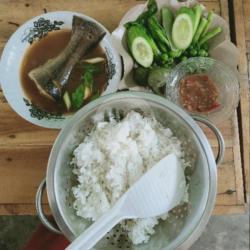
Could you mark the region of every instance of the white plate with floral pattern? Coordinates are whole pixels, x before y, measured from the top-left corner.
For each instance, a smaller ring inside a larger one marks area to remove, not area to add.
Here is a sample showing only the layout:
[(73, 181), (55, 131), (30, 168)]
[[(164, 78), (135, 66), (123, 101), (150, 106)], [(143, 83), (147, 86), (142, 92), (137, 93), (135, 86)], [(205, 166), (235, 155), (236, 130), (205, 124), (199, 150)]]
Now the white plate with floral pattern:
[(117, 91), (122, 72), (121, 59), (115, 48), (112, 45), (110, 34), (106, 28), (94, 19), (79, 13), (63, 11), (51, 12), (33, 18), (25, 23), (20, 27), (16, 31), (11, 37), (7, 43), (2, 54), (0, 65), (0, 81), (3, 92), (9, 104), (21, 117), (34, 124), (48, 128), (62, 128), (67, 121), (71, 118), (73, 114), (66, 114), (68, 115), (51, 113), (41, 109), (30, 102), (21, 86), (20, 70), (24, 54), (30, 45), (36, 40), (40, 39), (49, 32), (60, 29), (71, 29), (73, 16), (76, 15), (93, 22), (100, 26), (106, 33), (106, 35), (100, 43), (100, 45), (105, 52), (107, 59), (107, 68), (108, 80), (105, 91), (101, 94), (104, 95)]

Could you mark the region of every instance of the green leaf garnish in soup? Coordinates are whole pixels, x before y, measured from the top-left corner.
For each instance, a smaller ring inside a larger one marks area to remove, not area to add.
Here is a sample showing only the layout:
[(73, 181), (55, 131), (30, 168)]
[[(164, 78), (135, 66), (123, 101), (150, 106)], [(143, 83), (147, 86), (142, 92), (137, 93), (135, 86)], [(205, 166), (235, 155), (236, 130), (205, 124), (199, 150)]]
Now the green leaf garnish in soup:
[[(73, 93), (71, 98), (72, 100), (72, 104), (75, 109), (79, 109), (84, 103), (85, 99), (86, 100), (92, 95), (94, 82), (94, 76), (100, 73), (100, 70), (97, 65), (90, 64), (86, 64), (82, 67), (84, 68), (84, 72), (81, 78), (81, 83)], [(99, 93), (97, 93), (98, 95), (99, 98)]]

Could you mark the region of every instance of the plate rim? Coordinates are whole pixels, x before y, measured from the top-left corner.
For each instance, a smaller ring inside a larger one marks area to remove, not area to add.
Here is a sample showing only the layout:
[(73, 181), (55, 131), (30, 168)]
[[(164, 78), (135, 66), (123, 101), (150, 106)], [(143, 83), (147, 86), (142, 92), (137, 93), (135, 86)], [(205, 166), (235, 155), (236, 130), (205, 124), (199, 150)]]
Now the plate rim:
[[(17, 39), (19, 35), (26, 27), (30, 25), (35, 21), (36, 21), (40, 18), (53, 18), (58, 15), (62, 17), (65, 16), (71, 16), (76, 15), (98, 24), (106, 33), (107, 44), (112, 48), (111, 56), (112, 54), (118, 71), (116, 72), (117, 78), (112, 81), (117, 81), (116, 85), (119, 86), (119, 80), (121, 76), (122, 63), (120, 58), (119, 53), (115, 48), (111, 40), (111, 34), (107, 28), (101, 23), (95, 19), (83, 13), (71, 11), (52, 11), (35, 16), (26, 21), (11, 34), (5, 45), (2, 53), (0, 59), (0, 87), (2, 90), (3, 94), (12, 110), (18, 115), (28, 122), (35, 125), (46, 128), (53, 129), (60, 129), (74, 116), (75, 112), (71, 114), (62, 116), (62, 119), (51, 118), (50, 120), (46, 118), (38, 119), (31, 116), (31, 115), (28, 109), (29, 115), (26, 114), (26, 110), (21, 112), (14, 103), (9, 92), (10, 88), (7, 82), (8, 80), (8, 75), (4, 74), (5, 70), (5, 65), (10, 53), (13, 46), (13, 42)], [(22, 96), (17, 97), (28, 99), (28, 98), (23, 91)], [(19, 84), (22, 90), (22, 87), (20, 81), (15, 84)], [(23, 52), (22, 56), (25, 54)], [(18, 71), (18, 76), (20, 73)], [(26, 49), (23, 50), (26, 51)]]

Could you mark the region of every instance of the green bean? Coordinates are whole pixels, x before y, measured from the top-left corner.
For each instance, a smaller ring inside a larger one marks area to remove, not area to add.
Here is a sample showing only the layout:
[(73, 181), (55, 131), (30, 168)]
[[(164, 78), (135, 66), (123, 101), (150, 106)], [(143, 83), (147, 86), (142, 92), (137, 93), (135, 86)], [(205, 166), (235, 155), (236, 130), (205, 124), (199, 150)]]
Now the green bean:
[(205, 36), (212, 23), (214, 16), (213, 10), (212, 12), (211, 10), (208, 14), (207, 19), (208, 21), (205, 28), (204, 29), (200, 37), (201, 37), (201, 38)]
[(199, 39), (201, 34), (202, 34), (203, 31), (206, 26), (207, 22), (208, 22), (207, 19), (203, 18), (202, 18), (199, 25), (197, 30), (194, 36), (193, 41), (194, 44), (197, 43)]
[(222, 28), (221, 27), (217, 27), (213, 29), (206, 34), (199, 42), (200, 45), (202, 45), (209, 40), (217, 35), (222, 32)]

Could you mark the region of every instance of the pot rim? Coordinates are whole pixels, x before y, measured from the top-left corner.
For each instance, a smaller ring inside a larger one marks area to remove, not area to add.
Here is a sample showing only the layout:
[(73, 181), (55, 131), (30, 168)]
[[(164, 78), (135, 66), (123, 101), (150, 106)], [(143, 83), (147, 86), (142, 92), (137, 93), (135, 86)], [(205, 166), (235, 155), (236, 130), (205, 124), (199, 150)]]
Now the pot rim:
[(209, 178), (208, 183), (208, 190), (206, 200), (203, 206), (203, 213), (201, 214), (193, 231), (188, 234), (185, 238), (178, 241), (178, 235), (165, 249), (175, 249), (182, 250), (189, 248), (199, 237), (203, 231), (212, 213), (216, 198), (217, 182), (217, 170), (216, 165), (211, 147), (205, 135), (199, 126), (192, 118), (192, 117), (176, 105), (162, 97), (150, 93), (130, 91), (113, 93), (101, 97), (80, 109), (59, 133), (55, 141), (50, 154), (48, 162), (46, 179), (48, 200), (53, 215), (60, 229), (67, 238), (72, 241), (75, 237), (71, 230), (69, 228), (64, 219), (65, 217), (58, 205), (58, 197), (55, 192), (56, 188), (55, 177), (56, 155), (58, 154), (60, 147), (58, 147), (63, 141), (64, 136), (71, 130), (72, 124), (78, 121), (82, 114), (88, 113), (94, 108), (105, 102), (120, 99), (131, 98), (145, 99), (167, 107), (169, 109), (185, 122), (192, 131), (200, 145), (203, 151), (207, 161)]

